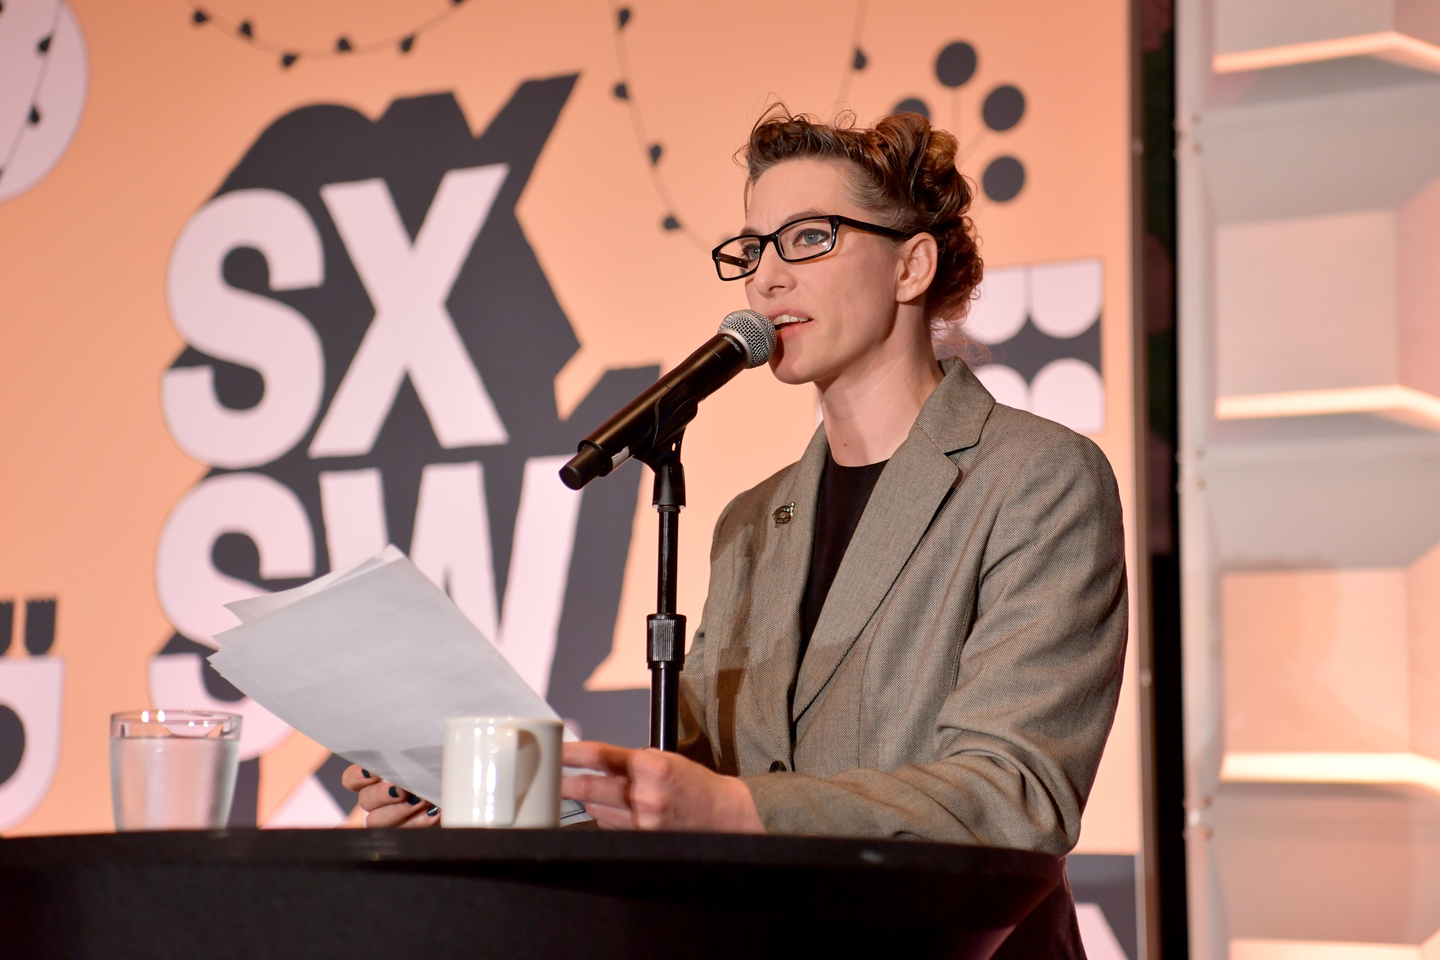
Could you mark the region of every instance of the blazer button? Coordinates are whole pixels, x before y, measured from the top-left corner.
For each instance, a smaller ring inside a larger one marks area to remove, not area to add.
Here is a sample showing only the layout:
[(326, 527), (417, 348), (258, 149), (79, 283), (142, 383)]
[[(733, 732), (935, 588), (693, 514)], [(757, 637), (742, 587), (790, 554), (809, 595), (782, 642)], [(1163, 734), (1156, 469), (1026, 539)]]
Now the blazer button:
[(786, 763), (776, 760), (770, 766), (769, 773), (786, 772), (787, 770)]

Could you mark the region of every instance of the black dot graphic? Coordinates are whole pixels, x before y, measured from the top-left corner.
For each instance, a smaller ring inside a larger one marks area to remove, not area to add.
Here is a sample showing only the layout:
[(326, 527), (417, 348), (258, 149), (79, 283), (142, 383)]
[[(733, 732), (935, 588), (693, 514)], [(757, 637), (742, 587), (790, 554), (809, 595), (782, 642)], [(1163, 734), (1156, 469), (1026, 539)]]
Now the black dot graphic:
[(281, 59), (282, 67), (287, 68), (291, 67), (298, 59), (298, 55), (291, 53), (285, 53)]
[(616, 98), (623, 100), (629, 100), (628, 87), (624, 82), (618, 82), (613, 89), (613, 93)]
[(987, 197), (997, 202), (1006, 202), (1017, 196), (1025, 184), (1025, 169), (1018, 159), (1008, 156), (1002, 156), (991, 162), (987, 167), (982, 178), (982, 186)]
[(661, 144), (657, 143), (649, 146), (648, 154), (652, 165), (658, 164), (663, 152), (663, 148)]
[(415, 36), (412, 34), (402, 39), (399, 44), (399, 49), (404, 53), (408, 53), (412, 50), (415, 40)]
[(916, 98), (908, 98), (901, 101), (895, 105), (891, 112), (892, 114), (909, 113), (916, 113), (930, 119), (930, 111), (928, 106), (923, 100)]
[(1003, 85), (994, 89), (985, 99), (982, 110), (983, 120), (989, 128), (997, 132), (1011, 129), (1020, 122), (1025, 110), (1025, 101), (1023, 93), (1016, 87), (1011, 85)]
[(856, 46), (854, 53), (852, 64), (854, 70), (859, 71), (864, 70), (868, 64), (868, 60), (862, 49)]
[(336, 52), (349, 52), (353, 50), (353, 47), (347, 37), (341, 36), (336, 40)]
[(254, 34), (253, 26), (250, 21), (244, 21), (239, 26), (239, 30), (240, 34), (248, 38), (253, 38)]
[(37, 51), (43, 54), (47, 53), (50, 48), (52, 40), (52, 36), (47, 36), (37, 43)]
[(670, 231), (679, 230), (681, 226), (680, 222), (672, 215), (667, 215), (663, 220), (662, 225), (665, 230)]
[(7, 782), (15, 773), (23, 757), (26, 741), (24, 725), (16, 713), (8, 706), (0, 705), (0, 784)]
[(37, 107), (32, 105), (31, 109), (28, 116), (28, 122), (32, 125), (39, 124), (41, 117)]
[(944, 85), (951, 88), (959, 87), (969, 81), (975, 73), (978, 61), (977, 54), (973, 46), (963, 41), (949, 43), (938, 55), (935, 68), (937, 79)]
[(191, 17), (194, 24), (199, 25), (206, 23), (209, 19), (208, 15), (204, 10), (196, 9)]
[(622, 29), (627, 25), (631, 17), (631, 10), (627, 7), (623, 7), (618, 10), (617, 14), (618, 26)]

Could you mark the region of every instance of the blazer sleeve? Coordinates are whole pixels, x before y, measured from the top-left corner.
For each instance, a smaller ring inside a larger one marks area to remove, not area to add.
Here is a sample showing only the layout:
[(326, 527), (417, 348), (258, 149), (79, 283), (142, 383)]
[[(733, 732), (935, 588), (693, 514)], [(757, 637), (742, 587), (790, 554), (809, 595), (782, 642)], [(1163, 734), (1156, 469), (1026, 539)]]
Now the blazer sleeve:
[(686, 665), (692, 668), (688, 670), (682, 669), (680, 677), (679, 732), (677, 751), (682, 755), (711, 769), (715, 768), (714, 752), (709, 739), (705, 722), (706, 712), (705, 685), (697, 669), (704, 659), (704, 625), (703, 620), (695, 631), (686, 655)]
[[(677, 750), (680, 754), (711, 769), (716, 769), (715, 753), (710, 742), (707, 723), (707, 683), (704, 669), (705, 655), (705, 622), (703, 617), (693, 633), (680, 676), (679, 735)], [(736, 496), (721, 512), (714, 527), (710, 560), (713, 567), (718, 561), (722, 536), (727, 520), (741, 497)]]
[(946, 698), (935, 722), (935, 760), (890, 770), (856, 769), (822, 779), (793, 772), (745, 776), (765, 828), (771, 832), (929, 839), (1066, 853), (1078, 839), (1081, 815), (1114, 717), (1122, 674), (1128, 619), (1123, 530), (1117, 485), (1103, 453), (1088, 440), (1057, 430), (1017, 463), (997, 510), (984, 551), (973, 624), (961, 645), (955, 689)]

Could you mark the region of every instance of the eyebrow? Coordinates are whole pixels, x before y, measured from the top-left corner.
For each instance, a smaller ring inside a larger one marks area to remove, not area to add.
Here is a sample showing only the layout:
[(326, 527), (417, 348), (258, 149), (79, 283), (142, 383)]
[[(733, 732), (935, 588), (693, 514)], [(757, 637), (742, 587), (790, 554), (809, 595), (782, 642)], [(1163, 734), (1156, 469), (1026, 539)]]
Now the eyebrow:
[[(827, 215), (817, 208), (809, 208), (791, 214), (782, 221), (782, 226), (789, 223), (799, 220), (814, 217), (822, 217)], [(753, 236), (758, 235), (758, 229), (746, 224), (742, 229), (738, 236)]]

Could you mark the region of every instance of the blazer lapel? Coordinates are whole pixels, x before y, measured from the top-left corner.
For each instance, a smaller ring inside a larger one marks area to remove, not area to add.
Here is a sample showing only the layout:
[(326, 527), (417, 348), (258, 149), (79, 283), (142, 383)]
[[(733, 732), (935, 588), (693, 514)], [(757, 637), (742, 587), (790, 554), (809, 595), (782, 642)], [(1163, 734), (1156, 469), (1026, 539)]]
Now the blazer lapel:
[[(960, 471), (946, 454), (975, 444), (995, 401), (962, 362), (954, 361), (946, 365), (946, 377), (927, 401), (907, 439), (895, 453), (880, 478), (838, 570), (798, 674), (791, 716), (798, 721), (829, 681), (892, 586), (959, 478)], [(802, 591), (808, 568), (808, 550), (805, 569), (800, 576)], [(798, 609), (799, 592), (793, 601)]]
[[(762, 615), (749, 617), (749, 679), (761, 722), (785, 757), (791, 754), (790, 705), (796, 674), (801, 629), (800, 608), (807, 581), (814, 534), (815, 508), (819, 483), (829, 449), (822, 427), (817, 429), (806, 451), (787, 482), (778, 487), (764, 523), (764, 544), (752, 570), (752, 607)], [(766, 612), (783, 611), (784, 615), (771, 620), (770, 630), (756, 631)]]

